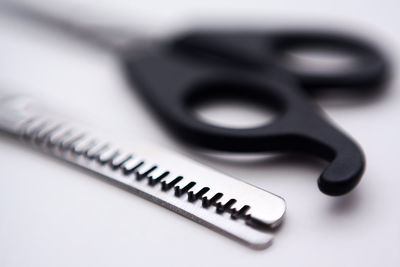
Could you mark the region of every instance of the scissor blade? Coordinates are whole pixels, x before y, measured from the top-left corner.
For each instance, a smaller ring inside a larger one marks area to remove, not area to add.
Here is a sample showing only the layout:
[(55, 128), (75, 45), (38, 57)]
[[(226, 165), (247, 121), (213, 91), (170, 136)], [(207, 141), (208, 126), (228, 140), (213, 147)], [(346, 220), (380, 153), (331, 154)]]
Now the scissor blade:
[(100, 24), (96, 22), (92, 22), (90, 18), (98, 17), (85, 13), (84, 20), (80, 17), (76, 16), (71, 12), (67, 15), (48, 8), (41, 8), (36, 5), (25, 3), (17, 1), (4, 0), (0, 2), (0, 11), (18, 18), (19, 19), (43, 27), (60, 32), (100, 48), (117, 52), (124, 51), (129, 48), (130, 50), (136, 47), (143, 47), (154, 39), (136, 28), (134, 29), (121, 26), (112, 26)]
[(56, 118), (46, 114), (54, 114), (34, 108), (24, 100), (10, 97), (0, 101), (0, 129), (19, 137), (26, 142), (46, 153), (96, 173), (147, 199), (256, 249), (266, 248), (272, 242), (272, 234), (268, 231), (278, 226), (282, 221), (286, 208), (285, 201), (280, 197), (201, 165), (185, 157), (138, 139), (120, 145), (110, 142), (110, 138), (102, 137), (83, 126)]

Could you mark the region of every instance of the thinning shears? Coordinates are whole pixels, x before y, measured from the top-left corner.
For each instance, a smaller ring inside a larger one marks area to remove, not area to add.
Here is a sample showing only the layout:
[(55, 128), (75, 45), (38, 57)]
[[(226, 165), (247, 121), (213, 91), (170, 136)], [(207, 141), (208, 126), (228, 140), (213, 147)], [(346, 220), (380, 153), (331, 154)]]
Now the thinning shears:
[[(365, 167), (365, 157), (360, 147), (349, 137), (331, 123), (310, 98), (310, 93), (322, 89), (332, 89), (343, 88), (363, 93), (368, 88), (377, 87), (383, 83), (388, 75), (388, 64), (381, 52), (372, 44), (349, 34), (310, 30), (276, 31), (248, 30), (196, 30), (175, 36), (169, 39), (154, 42), (143, 38), (125, 42), (123, 48), (117, 48), (78, 25), (50, 15), (12, 4), (10, 8), (20, 15), (76, 33), (81, 37), (117, 51), (123, 64), (124, 71), (135, 89), (143, 98), (168, 129), (179, 138), (189, 143), (212, 149), (235, 152), (300, 152), (314, 155), (331, 162), (318, 179), (318, 186), (322, 192), (329, 195), (341, 195), (349, 192), (359, 183)], [(277, 118), (270, 124), (248, 129), (231, 129), (208, 124), (195, 117), (190, 109), (200, 101), (216, 98), (233, 97), (242, 98), (257, 102), (272, 108), (278, 112)], [(343, 68), (326, 72), (312, 71), (296, 68), (282, 56), (286, 50), (299, 47), (316, 48), (325, 47), (347, 52), (355, 59), (353, 63)]]

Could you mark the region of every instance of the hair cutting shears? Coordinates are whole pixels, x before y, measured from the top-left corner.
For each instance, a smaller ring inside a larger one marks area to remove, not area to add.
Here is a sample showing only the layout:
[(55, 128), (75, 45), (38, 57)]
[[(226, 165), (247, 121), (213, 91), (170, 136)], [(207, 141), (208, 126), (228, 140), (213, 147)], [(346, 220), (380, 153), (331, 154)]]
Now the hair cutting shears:
[[(365, 168), (365, 158), (361, 149), (354, 141), (331, 123), (311, 99), (310, 92), (325, 89), (335, 90), (339, 88), (361, 92), (380, 85), (385, 81), (389, 68), (384, 56), (376, 47), (366, 41), (347, 34), (308, 30), (274, 31), (224, 29), (226, 30), (197, 30), (181, 34), (169, 39), (156, 42), (134, 42), (125, 44), (123, 49), (116, 49), (123, 63), (124, 71), (136, 90), (153, 110), (163, 123), (174, 135), (188, 143), (212, 149), (235, 152), (300, 152), (312, 154), (330, 162), (319, 178), (318, 185), (321, 191), (329, 195), (342, 195), (352, 190), (359, 182)], [(208, 124), (196, 118), (191, 111), (192, 106), (204, 100), (227, 97), (242, 98), (265, 105), (275, 110), (279, 115), (272, 123), (255, 128), (241, 129), (232, 129)], [(297, 68), (282, 56), (286, 50), (294, 48), (322, 48), (344, 51), (355, 59), (349, 66), (327, 72), (313, 71)], [(57, 25), (69, 31), (79, 29), (53, 17), (14, 7), (21, 14), (49, 24)], [(102, 45), (101, 39), (88, 36), (87, 31), (82, 36)]]

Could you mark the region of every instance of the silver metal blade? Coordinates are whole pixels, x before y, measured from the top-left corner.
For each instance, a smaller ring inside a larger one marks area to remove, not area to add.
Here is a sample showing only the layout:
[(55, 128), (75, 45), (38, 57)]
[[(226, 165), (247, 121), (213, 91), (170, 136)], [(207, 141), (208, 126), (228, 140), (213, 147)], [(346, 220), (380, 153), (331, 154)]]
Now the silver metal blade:
[(253, 248), (260, 249), (267, 247), (272, 239), (272, 235), (267, 231), (279, 225), (282, 221), (286, 208), (284, 200), (273, 194), (243, 182), (201, 165), (185, 157), (145, 142), (138, 140), (117, 145), (109, 138), (95, 134), (81, 126), (70, 122), (66, 122), (52, 116), (44, 115), (53, 113), (35, 110), (29, 102), (19, 98), (7, 97), (0, 101), (0, 128), (19, 137), (23, 140), (44, 152), (97, 173), (131, 190), (139, 195), (245, 244)]
[(115, 52), (119, 52), (128, 50), (141, 49), (157, 42), (153, 36), (151, 37), (146, 33), (138, 28), (131, 29), (121, 25), (116, 26), (105, 25), (96, 21), (92, 21), (95, 16), (88, 12), (83, 16), (78, 16), (74, 14), (64, 14), (55, 8), (51, 9), (22, 1), (12, 0), (0, 0), (0, 12), (16, 17), (31, 24), (60, 32), (98, 47)]

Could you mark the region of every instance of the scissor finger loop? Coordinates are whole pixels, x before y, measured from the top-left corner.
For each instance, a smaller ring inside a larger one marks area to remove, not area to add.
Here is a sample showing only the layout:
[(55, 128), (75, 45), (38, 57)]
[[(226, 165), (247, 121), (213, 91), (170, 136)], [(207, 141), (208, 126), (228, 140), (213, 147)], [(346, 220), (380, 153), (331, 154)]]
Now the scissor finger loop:
[[(128, 75), (147, 101), (169, 129), (176, 135), (189, 143), (219, 150), (244, 152), (287, 151), (303, 152), (315, 155), (331, 162), (321, 175), (318, 184), (321, 191), (329, 195), (340, 195), (351, 191), (358, 183), (364, 170), (365, 162), (363, 153), (359, 146), (350, 138), (331, 125), (325, 117), (309, 99), (308, 91), (320, 88), (329, 88), (344, 87), (359, 90), (368, 85), (376, 85), (383, 81), (387, 71), (387, 64), (381, 53), (371, 45), (358, 39), (343, 35), (308, 32), (282, 32), (278, 33), (252, 32), (194, 32), (174, 40), (168, 46), (145, 55), (128, 57), (126, 63)], [(190, 112), (190, 108), (199, 102), (222, 97), (234, 97), (256, 101), (273, 109), (278, 113), (275, 120), (269, 124), (249, 129), (231, 129), (208, 124), (198, 119)], [(281, 55), (284, 50), (304, 46), (327, 46), (347, 51), (357, 59), (347, 70), (312, 73), (293, 68)]]

